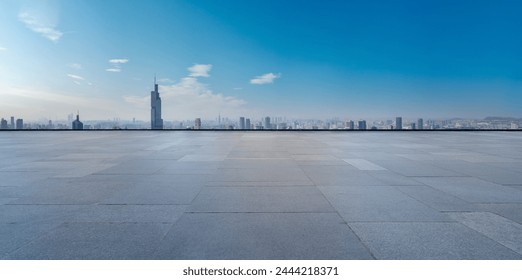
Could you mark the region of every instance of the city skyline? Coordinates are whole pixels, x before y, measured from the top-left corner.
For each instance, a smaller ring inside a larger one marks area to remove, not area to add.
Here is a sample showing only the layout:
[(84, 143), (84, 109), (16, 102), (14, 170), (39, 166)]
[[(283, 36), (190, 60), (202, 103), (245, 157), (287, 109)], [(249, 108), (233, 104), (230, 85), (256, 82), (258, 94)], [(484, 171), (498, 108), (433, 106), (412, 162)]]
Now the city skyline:
[(461, 117), (478, 119), (490, 116), (522, 117), (522, 74), (520, 67), (522, 40), (517, 31), (522, 25), (520, 4), (509, 2), (465, 1), (457, 2), (431, 1), (413, 4), (408, 1), (363, 3), (333, 1), (327, 4), (269, 1), (244, 3), (240, 1), (197, 1), (133, 1), (126, 3), (119, 1), (7, 1), (0, 4), (0, 117), (16, 116), (26, 120), (61, 119), (71, 112), (81, 110), (83, 119), (150, 119), (150, 84), (154, 73), (158, 73), (158, 90), (162, 95), (163, 120), (213, 119), (221, 113), (236, 118), (243, 116), (281, 116), (322, 119), (336, 117), (349, 120), (403, 117), (408, 119)]

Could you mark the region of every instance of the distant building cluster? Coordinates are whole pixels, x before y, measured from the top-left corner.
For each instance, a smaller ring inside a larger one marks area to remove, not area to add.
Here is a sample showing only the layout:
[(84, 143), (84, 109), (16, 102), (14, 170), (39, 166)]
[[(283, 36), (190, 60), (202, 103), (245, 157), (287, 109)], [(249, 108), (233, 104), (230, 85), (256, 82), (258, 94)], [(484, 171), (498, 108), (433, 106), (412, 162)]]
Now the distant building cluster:
[(0, 129), (5, 130), (20, 130), (24, 129), (24, 123), (23, 119), (16, 119), (16, 121), (15, 122), (15, 117), (11, 116), (10, 118), (10, 122), (3, 118), (1, 118), (0, 123)]
[(154, 130), (169, 129), (193, 129), (197, 130), (206, 129), (253, 130), (443, 130), (448, 129), (471, 130), (476, 129), (485, 130), (489, 129), (508, 130), (519, 130), (522, 123), (522, 119), (497, 117), (489, 117), (479, 120), (458, 118), (441, 120), (429, 119), (425, 122), (423, 118), (413, 119), (404, 119), (400, 116), (396, 117), (394, 121), (389, 119), (385, 120), (342, 120), (335, 118), (325, 120), (309, 119), (288, 119), (284, 117), (273, 117), (267, 116), (260, 118), (249, 118), (241, 115), (238, 119), (230, 119), (220, 115), (214, 120), (204, 120), (199, 117), (191, 120), (179, 121), (164, 121), (161, 115), (162, 105), (157, 83), (154, 77), (154, 89), (151, 93), (151, 117), (150, 122), (135, 120), (121, 120), (117, 117), (112, 120), (88, 121), (84, 124), (80, 119), (79, 112), (73, 120), (73, 114), (69, 114), (66, 121), (57, 119), (54, 124), (51, 120), (27, 123), (21, 118), (15, 120), (15, 117), (11, 116), (9, 121), (1, 117), (0, 130), (42, 129), (68, 129), (79, 130), (102, 129), (150, 129)]

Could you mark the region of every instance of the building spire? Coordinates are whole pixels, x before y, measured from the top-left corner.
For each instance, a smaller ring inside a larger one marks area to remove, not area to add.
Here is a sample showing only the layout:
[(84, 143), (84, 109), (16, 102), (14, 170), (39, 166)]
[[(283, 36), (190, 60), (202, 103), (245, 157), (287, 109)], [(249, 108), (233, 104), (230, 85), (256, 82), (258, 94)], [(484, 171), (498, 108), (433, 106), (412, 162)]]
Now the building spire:
[(157, 84), (156, 81), (156, 72), (154, 75), (154, 84), (156, 85)]

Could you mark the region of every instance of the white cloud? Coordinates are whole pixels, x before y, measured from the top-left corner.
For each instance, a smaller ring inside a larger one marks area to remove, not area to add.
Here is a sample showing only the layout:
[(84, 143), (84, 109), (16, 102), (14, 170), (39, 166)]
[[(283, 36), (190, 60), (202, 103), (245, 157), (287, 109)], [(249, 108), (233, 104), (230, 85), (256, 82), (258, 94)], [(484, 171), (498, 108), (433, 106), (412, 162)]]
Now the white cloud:
[(7, 51), (7, 48), (3, 47), (0, 47), (0, 51)]
[(253, 84), (259, 84), (257, 85), (264, 84), (269, 84), (273, 83), (276, 78), (280, 78), (281, 76), (281, 74), (268, 73), (263, 75), (255, 77), (255, 78), (250, 80), (250, 83)]
[(207, 73), (211, 70), (212, 66), (211, 64), (196, 64), (188, 68), (191, 77), (209, 77), (209, 73)]
[(82, 65), (77, 63), (71, 63), (73, 64), (69, 64), (68, 66), (73, 69), (80, 70), (82, 69)]
[(109, 68), (105, 70), (108, 72), (115, 72), (117, 73), (122, 71), (122, 69), (121, 65), (126, 63), (129, 62), (129, 59), (123, 58), (117, 58), (113, 59), (110, 59), (109, 62), (110, 63), (112, 64), (112, 68)]
[(64, 34), (60, 31), (55, 29), (55, 26), (52, 24), (46, 24), (39, 21), (38, 19), (26, 12), (23, 12), (18, 15), (18, 19), (26, 25), (26, 27), (33, 31), (54, 42), (57, 42)]
[(129, 62), (129, 59), (110, 59), (109, 62), (113, 64), (121, 64)]
[(77, 75), (71, 74), (67, 74), (67, 76), (75, 80), (86, 80), (82, 77)]

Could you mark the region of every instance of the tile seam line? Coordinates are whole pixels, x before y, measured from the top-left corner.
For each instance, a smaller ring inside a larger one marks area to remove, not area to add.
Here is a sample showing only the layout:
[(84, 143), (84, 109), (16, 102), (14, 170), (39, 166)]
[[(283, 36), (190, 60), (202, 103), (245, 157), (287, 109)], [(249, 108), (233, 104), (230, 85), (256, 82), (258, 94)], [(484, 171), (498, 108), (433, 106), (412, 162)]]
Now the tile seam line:
[(352, 228), (348, 223), (340, 214), (338, 210), (333, 206), (331, 202), (316, 184), (302, 168), (303, 167), (300, 167), (305, 175), (314, 185), (316, 189), (320, 192), (322, 196), (335, 211), (335, 212), (340, 219), (345, 222), (345, 223), (347, 227), (354, 235), (360, 243), (366, 250), (368, 252), (372, 259), (377, 260), (376, 256), (375, 255), (370, 249), (367, 245), (360, 237)]
[[(473, 231), (490, 240), (496, 243), (514, 253), (522, 257), (522, 254), (508, 247), (501, 243), (486, 235), (472, 228), (461, 222), (457, 221), (458, 224), (460, 224), (465, 227)], [(494, 212), (493, 214), (495, 214)]]

